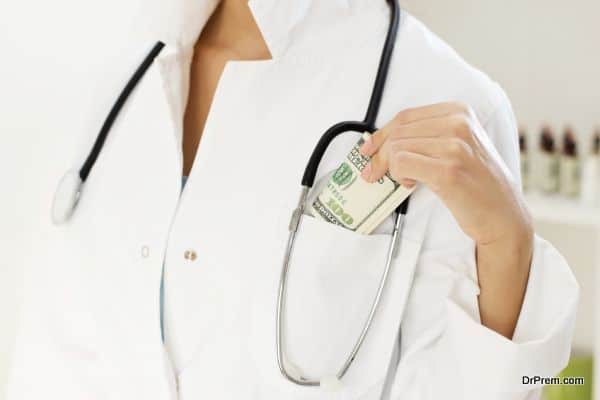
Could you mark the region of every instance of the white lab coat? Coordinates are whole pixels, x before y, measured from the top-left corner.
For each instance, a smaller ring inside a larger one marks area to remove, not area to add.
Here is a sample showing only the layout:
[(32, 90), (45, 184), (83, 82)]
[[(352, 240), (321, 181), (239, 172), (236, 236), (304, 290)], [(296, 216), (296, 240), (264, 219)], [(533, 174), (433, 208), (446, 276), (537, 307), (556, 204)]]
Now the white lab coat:
[[(29, 285), (7, 399), (115, 400), (270, 399), (378, 399), (398, 327), (402, 318), (402, 358), (394, 382), (391, 398), (407, 400), (536, 399), (540, 388), (521, 384), (522, 375), (553, 376), (568, 360), (579, 288), (562, 256), (549, 244), (537, 237), (526, 295), (512, 342), (480, 324), (477, 303), (478, 287), (473, 243), (461, 230), (443, 203), (424, 187), (418, 187), (411, 203), (401, 249), (379, 310), (362, 349), (337, 392), (291, 384), (278, 373), (275, 352), (275, 304), (289, 218), (299, 195), (301, 177), (310, 153), (324, 130), (337, 121), (361, 119), (365, 112), (389, 20), (386, 1), (251, 0), (252, 9), (274, 60), (228, 63), (220, 81), (190, 178), (180, 197), (182, 129), (193, 43), (214, 7), (214, 1), (174, 1), (153, 38), (168, 43), (128, 101), (111, 132), (69, 224), (54, 229)], [(388, 219), (375, 235), (363, 236), (305, 217), (294, 254), (288, 292), (287, 357), (310, 376), (328, 375), (337, 370), (354, 343), (374, 295), (384, 261), (392, 221)], [(456, 99), (472, 106), (515, 184), (519, 184), (516, 125), (509, 102), (498, 85), (463, 61), (457, 54), (410, 15), (404, 12), (378, 121), (379, 127), (405, 108)], [(359, 133), (342, 136), (327, 152), (317, 177), (322, 182), (357, 140)], [(165, 291), (165, 345), (160, 337), (159, 293), (163, 263)], [(184, 257), (185, 251), (195, 251), (197, 258)], [(414, 271), (414, 287), (408, 287)]]

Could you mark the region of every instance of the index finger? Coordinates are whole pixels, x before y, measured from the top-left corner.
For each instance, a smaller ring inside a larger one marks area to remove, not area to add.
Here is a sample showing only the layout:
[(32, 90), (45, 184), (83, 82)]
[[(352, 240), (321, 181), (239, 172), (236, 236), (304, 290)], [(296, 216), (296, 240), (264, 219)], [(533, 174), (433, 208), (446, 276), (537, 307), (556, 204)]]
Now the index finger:
[(401, 111), (387, 124), (385, 125), (383, 129), (392, 125), (403, 125), (426, 119), (438, 118), (454, 114), (463, 114), (468, 115), (470, 111), (469, 107), (462, 103), (458, 102), (442, 102), (421, 107), (411, 108)]
[(366, 139), (360, 149), (362, 155), (371, 156), (380, 149), (393, 129), (400, 125), (407, 125), (418, 121), (444, 117), (453, 114), (470, 114), (469, 107), (459, 102), (444, 102), (425, 106), (407, 109), (400, 112), (382, 128), (374, 133)]

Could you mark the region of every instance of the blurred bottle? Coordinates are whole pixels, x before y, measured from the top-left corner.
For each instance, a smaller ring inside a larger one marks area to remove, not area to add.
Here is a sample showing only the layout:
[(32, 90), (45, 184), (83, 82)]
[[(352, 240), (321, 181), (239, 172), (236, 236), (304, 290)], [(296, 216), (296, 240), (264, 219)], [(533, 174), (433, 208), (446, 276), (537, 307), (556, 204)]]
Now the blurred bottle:
[(538, 185), (541, 190), (547, 193), (554, 193), (558, 191), (559, 185), (559, 159), (557, 155), (554, 135), (550, 127), (544, 126), (541, 131), (539, 144), (540, 148), (539, 166), (538, 173)]
[(522, 127), (519, 131), (520, 162), (521, 175), (522, 179), (522, 186), (525, 191), (529, 189), (530, 179), (530, 160), (528, 152), (527, 143), (527, 135), (524, 129)]
[(592, 142), (591, 151), (585, 162), (583, 167), (581, 195), (583, 204), (593, 206), (600, 206), (600, 128), (598, 128), (592, 138)]
[(577, 139), (572, 128), (567, 127), (563, 135), (562, 152), (560, 164), (560, 191), (563, 195), (571, 197), (579, 196), (581, 184), (581, 164), (578, 152)]

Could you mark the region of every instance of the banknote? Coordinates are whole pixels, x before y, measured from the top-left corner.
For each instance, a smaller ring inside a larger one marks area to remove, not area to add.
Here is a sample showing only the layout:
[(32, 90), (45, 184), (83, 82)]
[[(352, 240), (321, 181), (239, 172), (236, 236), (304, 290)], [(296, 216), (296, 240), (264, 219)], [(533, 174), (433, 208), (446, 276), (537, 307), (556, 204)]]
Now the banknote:
[(412, 192), (414, 188), (408, 189), (395, 181), (388, 173), (376, 182), (370, 183), (361, 178), (361, 173), (370, 159), (360, 154), (359, 149), (370, 134), (365, 132), (349, 153), (337, 170), (332, 174), (327, 183), (310, 206), (308, 212), (313, 216), (362, 234), (369, 234), (391, 214)]

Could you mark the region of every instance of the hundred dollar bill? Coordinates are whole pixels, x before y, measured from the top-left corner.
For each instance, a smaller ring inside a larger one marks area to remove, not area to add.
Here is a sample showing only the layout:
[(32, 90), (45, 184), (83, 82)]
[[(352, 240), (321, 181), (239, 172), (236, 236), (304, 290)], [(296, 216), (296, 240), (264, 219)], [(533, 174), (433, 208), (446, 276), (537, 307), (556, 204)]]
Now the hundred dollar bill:
[(325, 186), (309, 208), (308, 212), (313, 216), (362, 234), (369, 234), (381, 223), (411, 194), (414, 189), (408, 189), (394, 181), (388, 173), (376, 182), (369, 183), (360, 177), (361, 173), (370, 159), (360, 154), (359, 149), (370, 134), (366, 132), (352, 149), (338, 169), (334, 172)]

